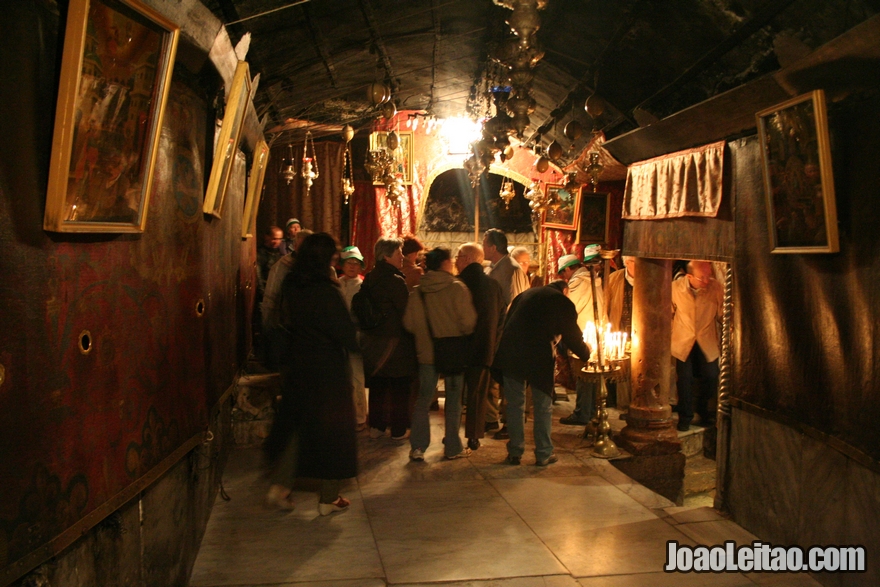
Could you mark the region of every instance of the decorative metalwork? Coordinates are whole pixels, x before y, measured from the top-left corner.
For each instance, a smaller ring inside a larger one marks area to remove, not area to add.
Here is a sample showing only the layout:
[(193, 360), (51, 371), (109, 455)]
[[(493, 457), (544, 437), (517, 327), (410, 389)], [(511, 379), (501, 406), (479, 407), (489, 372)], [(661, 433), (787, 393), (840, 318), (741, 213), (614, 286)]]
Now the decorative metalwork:
[(599, 181), (599, 177), (604, 167), (599, 161), (600, 154), (597, 152), (590, 152), (589, 157), (590, 162), (585, 170), (589, 176), (593, 192), (596, 192)]
[(524, 196), (529, 202), (529, 206), (533, 214), (538, 215), (546, 209), (547, 205), (546, 196), (544, 192), (541, 188), (541, 184), (539, 180), (533, 180), (528, 186)]
[(286, 181), (287, 186), (292, 182), (296, 175), (295, 167), (294, 166), (293, 149), (292, 144), (289, 144), (289, 156), (287, 160), (286, 158), (287, 163), (282, 166), (281, 175)]
[(500, 198), (504, 201), (505, 205), (505, 209), (509, 209), (509, 205), (512, 199), (516, 196), (513, 183), (510, 179), (504, 179), (501, 184), (501, 188), (499, 194)]
[(725, 278), (722, 317), (720, 368), (717, 406), (716, 457), (716, 491), (713, 505), (716, 509), (723, 510), (726, 506), (727, 472), (729, 455), (731, 424), (731, 407), (730, 403), (731, 375), (730, 344), (733, 303), (733, 269), (732, 264), (728, 264)]
[[(310, 131), (307, 131), (304, 146), (304, 150), (300, 174), (304, 181), (305, 191), (305, 196), (309, 196), (311, 187), (319, 175), (318, 163), (315, 151), (313, 138)], [(310, 141), (311, 143), (311, 157), (308, 156)]]

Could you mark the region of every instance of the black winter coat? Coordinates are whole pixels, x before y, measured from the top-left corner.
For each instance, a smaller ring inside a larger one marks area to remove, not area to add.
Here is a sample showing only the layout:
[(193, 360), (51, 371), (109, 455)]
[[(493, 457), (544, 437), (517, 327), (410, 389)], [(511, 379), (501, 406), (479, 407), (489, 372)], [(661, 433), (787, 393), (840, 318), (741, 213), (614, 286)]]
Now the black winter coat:
[(381, 259), (365, 277), (361, 289), (368, 289), (370, 294), (383, 310), (386, 318), (380, 326), (373, 329), (362, 331), (361, 345), (368, 388), (372, 376), (391, 377), (413, 376), (417, 371), (417, 363), (414, 336), (403, 328), (402, 320), (409, 297), (409, 293), (403, 272)]
[(473, 303), (477, 313), (477, 321), (473, 335), (473, 343), (474, 355), (469, 366), (478, 367), (486, 367), (491, 366), (501, 335), (506, 314), (501, 285), (495, 280), (486, 275), (480, 263), (471, 263), (459, 275), (460, 279), (465, 283), (471, 292)]
[(574, 304), (566, 296), (553, 286), (545, 286), (526, 290), (514, 299), (508, 311), (503, 333), (492, 365), (493, 375), (501, 383), (503, 375), (530, 382), (533, 389), (549, 394), (553, 393), (554, 371), (554, 338), (561, 335), (562, 342), (576, 355), (584, 360), (589, 358), (589, 350), (583, 339), (583, 335), (577, 324), (577, 312)]
[(286, 447), (292, 432), (298, 432), (300, 441), (297, 475), (321, 479), (343, 479), (357, 476), (357, 453), (354, 410), (348, 353), (357, 351), (356, 330), (337, 285), (328, 277), (310, 277), (291, 272), (282, 285), (280, 321), (286, 335), (285, 353), (281, 361), (282, 399), (265, 448), (270, 461), (277, 459)]

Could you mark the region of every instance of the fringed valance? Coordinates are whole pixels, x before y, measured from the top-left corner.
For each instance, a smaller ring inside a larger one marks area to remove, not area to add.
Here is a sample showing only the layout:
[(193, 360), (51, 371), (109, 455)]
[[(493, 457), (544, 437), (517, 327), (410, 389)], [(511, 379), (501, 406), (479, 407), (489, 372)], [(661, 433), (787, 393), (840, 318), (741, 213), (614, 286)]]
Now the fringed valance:
[(628, 170), (623, 206), (623, 219), (636, 220), (662, 219), (689, 216), (715, 217), (721, 204), (725, 141), (707, 145), (654, 158), (631, 165)]

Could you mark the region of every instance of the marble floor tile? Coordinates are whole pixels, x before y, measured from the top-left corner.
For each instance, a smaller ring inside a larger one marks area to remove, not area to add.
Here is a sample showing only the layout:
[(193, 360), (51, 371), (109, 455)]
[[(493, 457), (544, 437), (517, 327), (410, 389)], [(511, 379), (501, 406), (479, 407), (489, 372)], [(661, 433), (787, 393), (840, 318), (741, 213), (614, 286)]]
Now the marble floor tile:
[(763, 587), (822, 587), (822, 584), (807, 573), (747, 573), (746, 576), (754, 583)]
[[(575, 577), (621, 574), (662, 570), (666, 555), (665, 546), (667, 539), (688, 543), (688, 539), (620, 489), (597, 477), (518, 480), (492, 480), (499, 492)], [(553, 500), (535, 500), (534, 495), (568, 495), (564, 502)]]
[(688, 507), (668, 507), (663, 509), (668, 515), (667, 521), (674, 524), (694, 522), (702, 522), (723, 520), (726, 519), (722, 514), (713, 508), (705, 507), (690, 508)]
[[(568, 575), (552, 575), (540, 577), (542, 576), (512, 578), (454, 582), (443, 583), (441, 587), (579, 587), (578, 582)], [(407, 584), (395, 585), (395, 587), (420, 587), (424, 585), (422, 582), (418, 584)]]
[(750, 544), (758, 538), (732, 521), (728, 520), (718, 520), (714, 521), (681, 523), (675, 527), (690, 538), (696, 544), (708, 546), (723, 545), (725, 541), (733, 540), (737, 545)]
[(747, 578), (740, 574), (722, 574), (706, 573), (702, 574), (688, 573), (665, 573), (661, 572), (587, 578), (581, 578), (577, 580), (581, 587), (755, 587), (753, 583)]
[[(438, 481), (431, 483), (400, 482), (385, 484), (374, 483), (363, 488), (364, 504), (372, 522), (372, 529), (388, 581), (393, 584), (427, 582), (454, 581), (561, 574), (569, 573), (493, 487), (486, 481)], [(405, 523), (409, 519), (418, 523)]]

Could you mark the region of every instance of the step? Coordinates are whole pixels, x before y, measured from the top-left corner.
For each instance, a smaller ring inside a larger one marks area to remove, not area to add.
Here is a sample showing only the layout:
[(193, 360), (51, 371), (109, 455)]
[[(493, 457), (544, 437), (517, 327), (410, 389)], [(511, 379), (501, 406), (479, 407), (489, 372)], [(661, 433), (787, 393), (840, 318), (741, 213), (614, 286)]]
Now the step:
[(716, 483), (716, 462), (701, 455), (697, 455), (687, 458), (685, 464), (684, 491), (685, 497), (707, 492), (715, 489)]

